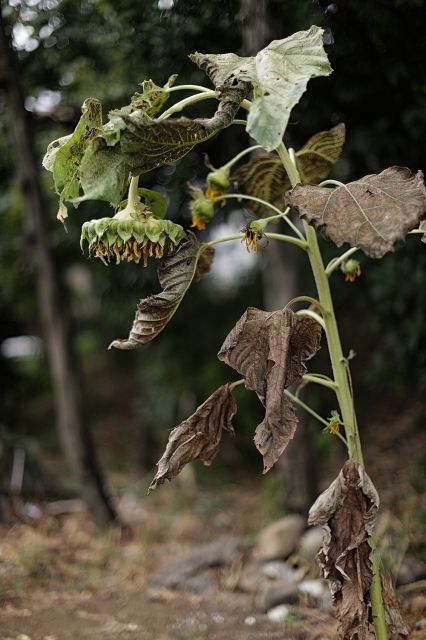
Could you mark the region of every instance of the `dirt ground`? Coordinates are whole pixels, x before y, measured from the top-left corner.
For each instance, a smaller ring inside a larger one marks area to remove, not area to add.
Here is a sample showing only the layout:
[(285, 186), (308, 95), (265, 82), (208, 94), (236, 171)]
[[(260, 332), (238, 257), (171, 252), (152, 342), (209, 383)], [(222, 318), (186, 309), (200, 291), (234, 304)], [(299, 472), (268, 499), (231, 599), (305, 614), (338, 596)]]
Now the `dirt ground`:
[[(33, 640), (82, 640), (89, 637), (144, 640), (333, 640), (337, 636), (335, 619), (306, 598), (291, 607), (285, 622), (274, 622), (257, 608), (254, 594), (238, 590), (234, 566), (209, 570), (215, 586), (211, 595), (202, 596), (164, 588), (152, 589), (147, 584), (148, 576), (166, 563), (181, 559), (196, 545), (217, 540), (224, 536), (238, 536), (250, 545), (259, 529), (283, 515), (281, 502), (271, 491), (272, 484), (261, 486), (261, 477), (208, 489), (180, 481), (166, 485), (146, 499), (146, 489), (151, 478), (139, 479), (126, 473), (109, 477), (119, 487), (120, 509), (131, 530), (117, 527), (101, 532), (91, 521), (82, 504), (74, 503), (75, 512), (53, 515), (46, 512), (30, 523), (17, 522), (13, 527), (0, 527), (0, 640), (15, 640), (21, 633)], [(372, 438), (365, 443), (366, 464), (382, 498), (381, 515), (378, 524), (378, 535), (383, 561), (389, 570), (400, 564), (407, 550), (424, 549), (426, 525), (426, 473), (418, 463), (426, 454), (426, 431), (418, 419), (424, 409), (411, 408), (391, 422), (371, 422)], [(410, 640), (426, 640), (426, 579), (401, 589), (399, 595), (404, 619), (410, 629)], [(341, 461), (338, 452), (329, 462), (322, 489), (337, 475)], [(317, 577), (316, 568), (313, 562), (307, 569), (308, 577)]]

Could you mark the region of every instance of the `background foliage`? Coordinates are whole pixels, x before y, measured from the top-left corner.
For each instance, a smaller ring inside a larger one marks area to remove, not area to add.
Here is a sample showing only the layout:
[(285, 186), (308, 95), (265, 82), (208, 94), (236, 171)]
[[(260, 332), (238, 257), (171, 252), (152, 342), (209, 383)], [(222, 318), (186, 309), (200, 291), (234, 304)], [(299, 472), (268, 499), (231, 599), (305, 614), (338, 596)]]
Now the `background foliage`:
[[(108, 462), (118, 470), (132, 463), (150, 469), (157, 459), (167, 431), (188, 414), (216, 388), (229, 379), (229, 371), (215, 358), (223, 339), (248, 305), (262, 307), (260, 276), (261, 260), (239, 278), (231, 278), (232, 263), (221, 267), (222, 279), (211, 277), (190, 290), (168, 329), (155, 341), (136, 353), (105, 352), (112, 339), (127, 335), (138, 299), (158, 291), (154, 264), (145, 269), (132, 263), (109, 267), (81, 255), (78, 245), (81, 223), (110, 213), (107, 203), (85, 203), (70, 215), (67, 235), (55, 218), (57, 205), (50, 174), (40, 168), (50, 223), (49, 239), (68, 297), (86, 382), (85, 410), (102, 443), (115, 443), (116, 457)], [(139, 1), (11, 0), (1, 5), (19, 61), (19, 75), (33, 119), (40, 159), (49, 141), (73, 131), (83, 100), (89, 96), (100, 99), (105, 113), (128, 102), (142, 80), (151, 78), (161, 86), (173, 72), (179, 74), (178, 83), (209, 84), (204, 74), (186, 56), (192, 52), (243, 54), (243, 34), (250, 19), (249, 2), (214, 0)], [(334, 74), (311, 82), (300, 103), (294, 108), (284, 141), (298, 150), (311, 135), (343, 121), (347, 127), (347, 144), (332, 177), (348, 181), (396, 164), (426, 171), (424, 96), (426, 92), (425, 9), (423, 1), (378, 0), (373, 9), (362, 0), (329, 2), (269, 1), (269, 15), (281, 39), (314, 23), (325, 28), (325, 43)], [(426, 336), (423, 319), (426, 311), (426, 251), (416, 237), (410, 239), (406, 248), (377, 262), (361, 256), (362, 277), (353, 284), (344, 283), (342, 274), (335, 275), (332, 286), (343, 329), (344, 349), (358, 351), (353, 365), (360, 415), (369, 416), (372, 395), (377, 408), (384, 393), (394, 392), (394, 400), (407, 401), (426, 389)], [(0, 340), (21, 334), (40, 335), (30, 256), (22, 233), (20, 196), (14, 184), (13, 150), (9, 146), (2, 114), (4, 107), (0, 94)], [(48, 365), (44, 356), (23, 360), (0, 358), (2, 396), (0, 421), (18, 432), (40, 437), (45, 447), (56, 450)], [(206, 172), (201, 152), (208, 153), (213, 166), (220, 166), (248, 143), (243, 128), (235, 127), (214, 137), (171, 167), (165, 167), (141, 176), (140, 185), (157, 190), (169, 200), (171, 219), (188, 228), (187, 181), (201, 185)], [(242, 435), (236, 445), (225, 445), (221, 460), (230, 477), (242, 466), (262, 468), (250, 439), (262, 408), (253, 395), (238, 388), (236, 430)], [(214, 218), (213, 230), (225, 224), (242, 225), (243, 217), (229, 204)], [(213, 106), (207, 101), (187, 110), (187, 116), (211, 115)], [(312, 296), (314, 286), (306, 269), (302, 291)], [(336, 254), (331, 244), (324, 247), (326, 260)]]

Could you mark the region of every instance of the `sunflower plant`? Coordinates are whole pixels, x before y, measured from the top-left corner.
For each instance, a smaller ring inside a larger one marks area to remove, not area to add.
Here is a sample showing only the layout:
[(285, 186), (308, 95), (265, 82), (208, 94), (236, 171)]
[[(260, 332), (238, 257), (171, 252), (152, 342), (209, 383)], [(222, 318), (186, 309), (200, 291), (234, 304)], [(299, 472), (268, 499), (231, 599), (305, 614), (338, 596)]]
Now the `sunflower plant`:
[[(353, 256), (358, 250), (377, 260), (403, 246), (407, 233), (422, 233), (426, 211), (426, 193), (422, 173), (396, 166), (347, 184), (326, 178), (332, 166), (338, 160), (345, 138), (344, 124), (313, 135), (299, 151), (285, 148), (283, 137), (291, 111), (305, 91), (309, 79), (333, 73), (323, 46), (323, 31), (316, 27), (273, 42), (253, 57), (243, 58), (233, 54), (194, 54), (189, 57), (211, 79), (213, 89), (192, 85), (174, 86), (176, 75), (162, 88), (147, 80), (126, 107), (110, 112), (107, 124), (103, 124), (101, 104), (92, 97), (85, 101), (75, 133), (50, 143), (43, 163), (52, 173), (60, 200), (58, 218), (66, 225), (69, 203), (75, 207), (87, 199), (109, 201), (115, 210), (114, 216), (84, 223), (80, 242), (88, 244), (90, 254), (104, 262), (129, 260), (146, 265), (149, 258), (159, 259), (158, 274), (162, 292), (140, 301), (128, 338), (115, 340), (109, 348), (137, 349), (156, 337), (166, 327), (189, 287), (211, 268), (215, 243), (236, 241), (236, 252), (243, 241), (247, 250), (258, 252), (262, 238), (272, 238), (298, 246), (309, 258), (318, 297), (299, 296), (280, 311), (269, 312), (249, 307), (226, 338), (217, 356), (243, 376), (239, 382), (225, 383), (172, 432), (149, 491), (176, 477), (187, 463), (198, 457), (209, 466), (218, 453), (223, 428), (233, 437), (232, 417), (238, 411), (232, 391), (238, 383), (255, 392), (265, 408), (264, 420), (256, 428), (254, 442), (263, 457), (264, 473), (271, 469), (293, 437), (297, 426), (294, 403), (300, 405), (325, 426), (324, 432), (340, 438), (347, 448), (348, 458), (337, 478), (311, 507), (309, 522), (322, 525), (325, 539), (316, 559), (331, 589), (341, 639), (348, 640), (367, 638), (373, 632), (378, 640), (408, 635), (390, 585), (380, 571), (373, 531), (380, 499), (365, 469), (352, 392), (349, 367), (353, 352), (344, 358), (328, 280), (339, 269), (350, 282), (361, 274), (359, 263)], [(138, 188), (138, 175), (180, 159), (198, 144), (234, 124), (243, 125), (258, 145), (244, 149), (221, 168), (210, 167), (205, 191), (190, 184), (192, 228), (203, 229), (214, 216), (218, 206), (233, 198), (241, 199), (251, 215), (241, 233), (201, 244), (194, 233), (167, 219), (167, 203), (157, 192)], [(289, 391), (290, 385), (310, 382), (333, 389), (337, 407), (326, 420)], [(318, 351), (323, 333), (330, 358), (331, 376), (308, 372), (305, 364)], [(187, 106), (209, 98), (219, 103), (211, 118), (170, 117)], [(324, 266), (318, 235), (344, 248), (340, 256)], [(164, 106), (173, 90), (191, 90), (191, 95), (165, 110)], [(274, 232), (269, 225), (281, 219), (288, 225), (288, 235)], [(305, 302), (307, 307), (296, 312), (291, 309), (293, 302)], [(247, 119), (236, 117), (241, 109), (247, 113)], [(262, 151), (245, 161), (255, 148)]]

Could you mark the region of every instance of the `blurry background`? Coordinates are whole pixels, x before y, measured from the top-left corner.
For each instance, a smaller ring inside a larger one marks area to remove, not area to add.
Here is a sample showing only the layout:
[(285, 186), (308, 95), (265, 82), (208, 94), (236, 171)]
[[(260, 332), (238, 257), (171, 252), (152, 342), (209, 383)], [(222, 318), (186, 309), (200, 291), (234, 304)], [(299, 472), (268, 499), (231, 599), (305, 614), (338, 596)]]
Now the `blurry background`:
[[(27, 490), (56, 497), (82, 495), (89, 478), (94, 490), (85, 497), (96, 520), (102, 523), (114, 515), (114, 496), (132, 484), (143, 497), (171, 429), (195, 410), (217, 387), (237, 376), (215, 357), (226, 335), (248, 306), (279, 309), (294, 295), (315, 295), (307, 262), (271, 242), (250, 256), (238, 242), (218, 246), (213, 271), (189, 291), (171, 323), (154, 342), (135, 352), (106, 351), (111, 340), (128, 336), (138, 299), (159, 291), (154, 260), (147, 268), (132, 263), (106, 266), (79, 251), (81, 223), (111, 214), (107, 203), (89, 202), (70, 212), (67, 234), (56, 219), (57, 203), (51, 175), (40, 166), (48, 142), (73, 131), (84, 99), (90, 96), (100, 99), (105, 114), (125, 104), (146, 78), (162, 86), (171, 74), (179, 74), (177, 83), (211, 84), (187, 57), (190, 52), (253, 54), (270, 42), (316, 24), (324, 28), (325, 47), (335, 73), (313, 81), (292, 114), (284, 142), (298, 150), (312, 134), (344, 122), (347, 128), (347, 143), (332, 176), (347, 182), (396, 164), (426, 171), (426, 56), (425, 45), (426, 13), (423, 1), (377, 0), (373, 5), (360, 0), (328, 2), (304, 0), (120, 0), (10, 0), (2, 2), (3, 29), (11, 56), (2, 55), (0, 88), (0, 366), (3, 472), (9, 479), (13, 461), (4, 454), (22, 446), (29, 460), (39, 458), (45, 477)], [(400, 517), (426, 520), (426, 400), (426, 247), (413, 235), (404, 249), (377, 262), (360, 255), (362, 277), (348, 284), (339, 271), (331, 279), (345, 353), (357, 351), (352, 364), (356, 403), (367, 466), (378, 489)], [(303, 512), (339, 470), (345, 454), (338, 439), (321, 434), (321, 425), (301, 416), (300, 442), (289, 445), (287, 458), (264, 478), (261, 459), (251, 440), (263, 410), (255, 395), (239, 387), (235, 392), (238, 404), (235, 442), (224, 437), (221, 452), (210, 469), (196, 463), (189, 483), (220, 493), (222, 486), (252, 486), (278, 514), (290, 511)], [(217, 168), (249, 143), (244, 128), (235, 126), (196, 148), (177, 163), (140, 176), (140, 185), (162, 192), (169, 203), (169, 218), (189, 228), (187, 181), (202, 187), (206, 173), (203, 151)], [(200, 238), (239, 232), (247, 214), (235, 201), (229, 201)], [(40, 240), (21, 176), (34, 163), (46, 229)], [(304, 399), (325, 417), (336, 407), (331, 392), (310, 385)], [(33, 137), (33, 149), (23, 157), (12, 133), (25, 123)], [(66, 359), (54, 365), (47, 346), (52, 341), (68, 348)], [(208, 100), (186, 110), (188, 117), (209, 116), (215, 106)], [(329, 372), (325, 349), (311, 362), (311, 370)], [(8, 99), (18, 80), (22, 89), (22, 110)], [(412, 546), (426, 561), (426, 545), (413, 537)], [(39, 268), (47, 251), (51, 282), (43, 284), (47, 271)], [(53, 293), (51, 314), (43, 307), (50, 284)], [(325, 261), (336, 255), (336, 247), (324, 244)], [(68, 435), (76, 430), (75, 448), (83, 447), (80, 461)], [(176, 91), (167, 106), (189, 94)]]

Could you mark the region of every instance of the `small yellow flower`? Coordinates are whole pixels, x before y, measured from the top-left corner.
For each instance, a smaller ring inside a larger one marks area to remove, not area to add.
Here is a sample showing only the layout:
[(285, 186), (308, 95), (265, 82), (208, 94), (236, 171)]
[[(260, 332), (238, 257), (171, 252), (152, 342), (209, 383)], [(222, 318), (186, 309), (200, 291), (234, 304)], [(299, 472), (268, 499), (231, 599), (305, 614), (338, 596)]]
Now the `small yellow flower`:
[(191, 228), (195, 227), (200, 230), (205, 229), (205, 223), (196, 213), (192, 213), (192, 221), (190, 226)]
[(226, 204), (226, 199), (222, 197), (225, 195), (226, 191), (216, 191), (216, 190), (212, 188), (208, 188), (205, 193), (205, 196), (215, 202), (222, 198), (220, 205), (223, 208)]
[(353, 259), (350, 259), (342, 264), (341, 267), (342, 272), (346, 275), (345, 280), (346, 281), (354, 282), (356, 278), (361, 275), (361, 269), (360, 265), (358, 261)]
[(258, 253), (258, 238), (255, 232), (249, 228), (244, 229), (242, 230), (246, 232), (244, 236), (241, 240), (241, 242), (246, 242), (246, 246), (247, 252), (251, 253), (250, 252), (250, 248), (251, 249), (256, 253)]

